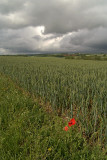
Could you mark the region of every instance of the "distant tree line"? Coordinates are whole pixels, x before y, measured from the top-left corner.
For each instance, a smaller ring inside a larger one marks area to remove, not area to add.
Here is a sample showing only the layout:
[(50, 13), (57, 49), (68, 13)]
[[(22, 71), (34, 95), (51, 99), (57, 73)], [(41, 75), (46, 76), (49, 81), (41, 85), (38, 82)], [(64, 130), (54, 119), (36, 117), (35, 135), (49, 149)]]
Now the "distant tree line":
[(98, 60), (107, 61), (107, 55), (106, 54), (102, 55), (93, 55), (79, 54), (81, 55), (77, 54), (78, 55), (74, 54), (71, 54), (73, 55), (69, 55), (65, 56), (65, 59), (75, 59), (79, 60), (77, 59), (90, 60)]

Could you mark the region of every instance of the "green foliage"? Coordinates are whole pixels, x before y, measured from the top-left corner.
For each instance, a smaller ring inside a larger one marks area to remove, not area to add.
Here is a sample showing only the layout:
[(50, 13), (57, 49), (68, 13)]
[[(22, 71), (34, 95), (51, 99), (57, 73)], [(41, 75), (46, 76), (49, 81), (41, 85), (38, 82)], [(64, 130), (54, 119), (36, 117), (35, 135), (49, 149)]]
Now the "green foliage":
[[(106, 131), (106, 124), (107, 120), (106, 115), (107, 111), (106, 106), (106, 101), (107, 89), (106, 82), (107, 80), (106, 75), (107, 65), (106, 61), (94, 61), (74, 60), (70, 61), (66, 59), (62, 58), (46, 57), (16, 57), (14, 56), (6, 57), (0, 56), (0, 72), (8, 76), (13, 80), (21, 87), (33, 94), (37, 97), (42, 97), (45, 103), (49, 102), (51, 104), (53, 111), (58, 111), (58, 115), (67, 112), (66, 116), (70, 117), (71, 115), (75, 116), (76, 121), (79, 123), (80, 132), (84, 135), (89, 143), (95, 143), (99, 142), (102, 147), (105, 147), (106, 143), (106, 137), (105, 139)], [(8, 115), (3, 115), (6, 116)]]
[(106, 55), (102, 55), (98, 54), (100, 55), (91, 54), (93, 55), (89, 54), (90, 55), (84, 54), (76, 54), (70, 55), (70, 54), (66, 56), (65, 55), (65, 59), (73, 59), (80, 60), (78, 59), (89, 60), (94, 60), (103, 61), (107, 61), (107, 55), (105, 54)]
[(28, 96), (24, 94), (15, 86), (13, 82), (5, 77), (0, 75), (0, 160), (42, 160), (69, 160), (69, 159), (78, 160), (92, 159), (99, 160), (104, 160), (105, 158), (104, 152), (101, 152), (101, 147), (97, 147), (91, 148), (86, 142), (86, 141), (78, 131), (78, 127), (76, 125), (70, 128), (68, 132), (66, 132), (62, 129), (67, 122), (63, 122), (62, 119), (54, 115), (54, 116), (45, 113), (43, 109), (39, 107), (37, 103), (33, 101), (33, 99)]

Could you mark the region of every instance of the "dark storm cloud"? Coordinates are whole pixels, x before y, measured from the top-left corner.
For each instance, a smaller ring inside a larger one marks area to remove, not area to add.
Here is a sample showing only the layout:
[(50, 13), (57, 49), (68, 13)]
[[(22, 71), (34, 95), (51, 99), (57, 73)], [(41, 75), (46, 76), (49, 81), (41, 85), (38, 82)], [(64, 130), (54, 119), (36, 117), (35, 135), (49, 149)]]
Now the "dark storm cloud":
[[(107, 49), (107, 37), (106, 39), (107, 31), (107, 1), (105, 0), (47, 0), (0, 0), (0, 54), (7, 52), (24, 52), (45, 51), (76, 51), (80, 52), (97, 51), (99, 52), (103, 50), (106, 51)], [(41, 31), (36, 26), (44, 26), (45, 30)]]
[(25, 0), (0, 0), (0, 12), (1, 14), (5, 14), (6, 15), (7, 14), (16, 12), (22, 9), (23, 9), (24, 5), (24, 3), (27, 1)]
[(107, 27), (107, 22), (106, 18), (107, 12), (107, 1), (103, 0), (71, 0), (46, 0), (41, 0), (37, 1), (33, 0), (34, 1), (28, 2), (28, 7), (26, 7), (26, 12), (24, 15), (32, 25), (44, 25), (46, 28), (46, 33), (64, 33), (74, 31), (76, 31), (80, 29), (91, 29), (102, 26), (103, 27)]
[[(35, 26), (44, 25), (46, 28), (46, 32), (49, 33), (64, 33), (73, 31), (77, 31), (79, 29), (90, 29), (102, 26), (103, 27), (107, 27), (107, 22), (106, 18), (107, 12), (107, 1), (105, 0), (71, 0), (21, 0), (1, 0), (0, 5), (0, 10), (4, 17), (0, 16), (0, 18), (2, 21), (2, 25), (0, 25), (2, 27), (7, 27), (7, 26), (11, 28), (24, 26)], [(13, 21), (10, 15), (9, 19), (9, 14), (16, 14)]]
[(78, 32), (74, 32), (71, 34), (66, 35), (61, 41), (60, 43), (60, 47), (71, 49), (73, 51), (82, 52), (86, 51), (84, 52), (89, 52), (93, 51), (98, 52), (106, 51), (107, 49), (107, 28), (101, 28), (103, 27), (91, 30), (79, 30)]

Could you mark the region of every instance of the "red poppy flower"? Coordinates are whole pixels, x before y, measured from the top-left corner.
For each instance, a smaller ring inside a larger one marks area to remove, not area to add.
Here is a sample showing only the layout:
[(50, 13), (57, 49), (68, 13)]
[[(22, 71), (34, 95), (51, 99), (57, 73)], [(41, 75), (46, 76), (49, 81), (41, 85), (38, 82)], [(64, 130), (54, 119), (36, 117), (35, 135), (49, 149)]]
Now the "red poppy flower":
[(68, 131), (68, 127), (66, 125), (64, 128), (65, 131)]
[(74, 126), (76, 122), (74, 118), (72, 118), (68, 124), (70, 128), (73, 124)]

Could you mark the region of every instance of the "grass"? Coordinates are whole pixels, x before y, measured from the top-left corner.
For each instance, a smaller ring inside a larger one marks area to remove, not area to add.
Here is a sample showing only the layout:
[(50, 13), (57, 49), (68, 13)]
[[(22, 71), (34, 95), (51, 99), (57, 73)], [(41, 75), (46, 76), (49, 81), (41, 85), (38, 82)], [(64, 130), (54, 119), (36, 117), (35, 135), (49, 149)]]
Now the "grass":
[(57, 116), (53, 113), (49, 114), (48, 112), (45, 112), (43, 108), (32, 98), (31, 94), (28, 94), (18, 86), (9, 78), (5, 76), (0, 74), (0, 160), (43, 160), (81, 160), (106, 160), (106, 151), (101, 149), (101, 147), (98, 143), (93, 146), (87, 143), (86, 139), (79, 133), (77, 125), (71, 127), (67, 132), (62, 129), (69, 122)]
[(77, 120), (81, 134), (86, 137), (87, 141), (93, 144), (97, 142), (105, 149), (106, 144), (107, 126), (106, 128), (107, 120), (107, 109), (106, 105), (107, 97), (107, 87), (106, 83), (107, 79), (106, 73), (107, 69), (107, 65), (106, 61), (82, 60), (74, 60), (76, 59), (71, 60), (63, 58), (49, 57), (37, 57), (31, 56), (33, 57), (13, 56), (0, 56), (0, 72), (8, 76), (22, 88), (37, 97), (41, 97), (42, 101), (51, 106), (52, 112), (58, 111), (56, 113), (61, 116), (61, 115), (66, 113), (66, 116), (70, 117), (73, 116)]

